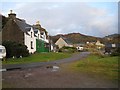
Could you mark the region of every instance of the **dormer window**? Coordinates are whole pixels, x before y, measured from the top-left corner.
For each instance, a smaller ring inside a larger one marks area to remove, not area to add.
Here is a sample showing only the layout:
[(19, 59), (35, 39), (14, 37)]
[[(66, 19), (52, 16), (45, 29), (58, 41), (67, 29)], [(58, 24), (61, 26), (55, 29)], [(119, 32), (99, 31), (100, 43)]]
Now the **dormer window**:
[(41, 32), (41, 36), (42, 35), (45, 33)]

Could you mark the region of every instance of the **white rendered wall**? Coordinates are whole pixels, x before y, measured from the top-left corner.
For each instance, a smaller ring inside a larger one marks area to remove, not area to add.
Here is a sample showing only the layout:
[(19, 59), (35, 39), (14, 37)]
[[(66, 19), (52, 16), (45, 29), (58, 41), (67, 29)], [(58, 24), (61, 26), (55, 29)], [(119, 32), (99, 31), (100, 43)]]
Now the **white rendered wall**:
[[(31, 29), (28, 33), (30, 34), (28, 36), (25, 32), (24, 35), (25, 40), (24, 38), (25, 41), (25, 45), (29, 48), (27, 48), (29, 51), (29, 53), (34, 53), (36, 50), (36, 38), (34, 36), (34, 32), (32, 27)], [(31, 40), (33, 43), (33, 49), (31, 49)], [(31, 31), (32, 33), (32, 38), (31, 35)]]

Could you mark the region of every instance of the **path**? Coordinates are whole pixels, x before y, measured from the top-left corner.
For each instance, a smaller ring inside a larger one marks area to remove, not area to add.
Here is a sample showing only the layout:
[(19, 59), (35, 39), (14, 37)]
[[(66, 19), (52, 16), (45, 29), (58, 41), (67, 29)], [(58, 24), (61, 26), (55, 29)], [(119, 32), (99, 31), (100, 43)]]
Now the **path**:
[(11, 64), (7, 65), (2, 65), (2, 68), (5, 69), (18, 69), (27, 68), (36, 67), (40, 67), (46, 65), (50, 65), (59, 64), (71, 62), (78, 60), (79, 60), (88, 56), (88, 54), (91, 54), (88, 52), (82, 52), (80, 53), (72, 56), (72, 57), (59, 60), (47, 62), (40, 62), (25, 64), (13, 64), (9, 65)]

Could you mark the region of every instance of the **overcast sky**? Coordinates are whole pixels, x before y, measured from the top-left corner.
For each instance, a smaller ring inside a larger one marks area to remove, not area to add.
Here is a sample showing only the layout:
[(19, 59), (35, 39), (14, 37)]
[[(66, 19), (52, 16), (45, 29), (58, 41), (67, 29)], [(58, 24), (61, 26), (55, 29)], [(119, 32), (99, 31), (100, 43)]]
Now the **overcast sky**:
[(88, 35), (94, 36), (101, 37), (111, 34), (117, 33), (118, 31), (118, 3), (116, 2), (35, 2), (24, 2), (20, 1), (22, 2), (2, 2), (2, 14), (6, 16), (10, 12), (8, 11), (13, 10), (14, 13), (16, 13), (18, 18), (25, 19), (27, 23), (32, 25), (36, 23), (36, 21), (40, 21), (41, 26), (45, 28), (49, 33), (50, 35), (63, 34), (71, 33), (75, 32), (78, 33), (78, 32), (83, 34)]

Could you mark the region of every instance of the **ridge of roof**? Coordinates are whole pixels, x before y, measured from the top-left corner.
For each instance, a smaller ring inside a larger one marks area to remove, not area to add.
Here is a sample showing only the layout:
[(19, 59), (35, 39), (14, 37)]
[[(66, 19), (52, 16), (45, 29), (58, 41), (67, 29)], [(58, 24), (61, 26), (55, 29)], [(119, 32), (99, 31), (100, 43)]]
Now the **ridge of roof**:
[(71, 40), (62, 36), (59, 37), (61, 38), (68, 44), (72, 44)]
[(23, 32), (25, 32), (30, 31), (30, 30), (32, 26), (28, 24), (24, 21), (20, 19), (15, 18), (17, 19), (14, 20), (15, 22)]

